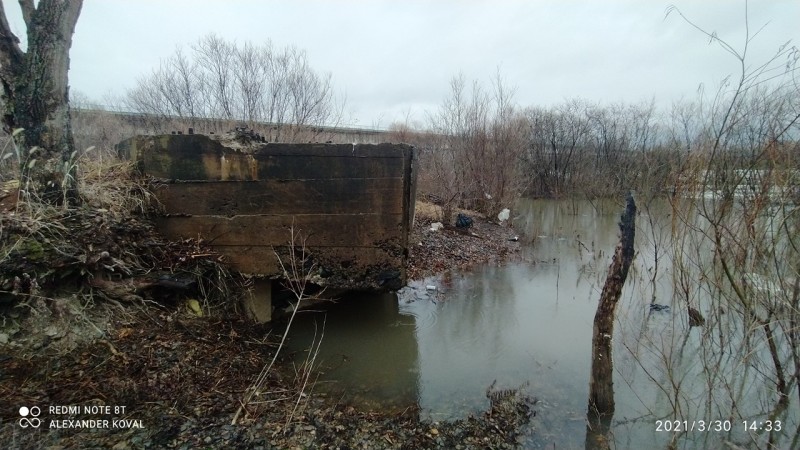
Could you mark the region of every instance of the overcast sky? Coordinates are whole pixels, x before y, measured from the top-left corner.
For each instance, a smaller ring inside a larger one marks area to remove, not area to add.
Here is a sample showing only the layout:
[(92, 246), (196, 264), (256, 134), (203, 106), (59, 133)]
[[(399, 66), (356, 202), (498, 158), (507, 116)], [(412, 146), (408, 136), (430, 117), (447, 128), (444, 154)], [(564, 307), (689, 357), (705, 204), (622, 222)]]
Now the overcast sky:
[[(429, 1), (285, 0), (281, 1), (135, 0), (85, 0), (71, 52), (70, 88), (99, 101), (109, 94), (120, 96), (179, 47), (187, 47), (210, 32), (238, 42), (271, 40), (277, 45), (293, 45), (306, 50), (312, 65), (319, 71), (331, 73), (336, 91), (347, 98), (346, 121), (353, 125), (385, 127), (408, 116), (421, 121), (447, 97), (449, 80), (460, 72), (469, 80), (481, 80), (488, 88), (498, 67), (509, 85), (516, 87), (515, 102), (522, 106), (549, 105), (577, 97), (596, 102), (635, 102), (653, 99), (664, 106), (679, 98), (694, 98), (700, 83), (714, 88), (722, 78), (737, 71), (736, 61), (674, 14), (664, 19), (667, 8), (673, 4), (698, 24), (741, 48), (745, 38), (745, 2), (741, 0), (627, 0), (573, 1), (565, 0), (491, 1), (451, 0)], [(749, 19), (751, 32), (767, 25), (750, 49), (753, 64), (762, 61), (788, 40), (800, 46), (800, 0), (750, 0)], [(13, 29), (24, 37), (17, 1), (4, 1)]]

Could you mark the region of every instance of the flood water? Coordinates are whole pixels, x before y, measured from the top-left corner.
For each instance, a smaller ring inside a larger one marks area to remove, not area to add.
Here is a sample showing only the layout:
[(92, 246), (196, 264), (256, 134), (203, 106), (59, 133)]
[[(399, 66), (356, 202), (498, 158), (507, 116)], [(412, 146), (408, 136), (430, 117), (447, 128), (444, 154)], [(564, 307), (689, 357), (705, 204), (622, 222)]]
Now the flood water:
[[(351, 296), (298, 315), (291, 331), (291, 348), (299, 364), (307, 356), (312, 340), (325, 330), (316, 363), (322, 372), (314, 392), (324, 392), (365, 409), (398, 411), (417, 404), (423, 418), (440, 421), (480, 414), (488, 408), (487, 387), (519, 388), (538, 399), (525, 443), (528, 448), (583, 448), (584, 442), (591, 357), (592, 322), (618, 234), (618, 222), (623, 202), (522, 201), (516, 210), (515, 228), (524, 235), (523, 260), (499, 267), (483, 266), (468, 272), (455, 272), (415, 282), (397, 294)], [(698, 328), (688, 329), (674, 312), (649, 313), (654, 289), (659, 303), (670, 304), (669, 268), (662, 254), (655, 270), (655, 250), (669, 217), (650, 221), (648, 214), (659, 215), (659, 210), (642, 211), (637, 222), (637, 255), (617, 311), (614, 346), (616, 412), (612, 429), (614, 448), (664, 448), (676, 434), (656, 431), (656, 420), (669, 418), (670, 392), (659, 387), (667, 382), (661, 364), (665, 360), (687, 365), (680, 380), (690, 386), (699, 369), (692, 367), (692, 348), (700, 348)], [(713, 448), (721, 446), (723, 435), (682, 434), (676, 448)], [(683, 359), (658, 357), (677, 345), (689, 355)], [(726, 439), (741, 439), (743, 423), (737, 417)], [(683, 420), (716, 420), (697, 411), (686, 411)], [(699, 384), (681, 392), (702, 397), (705, 388)]]

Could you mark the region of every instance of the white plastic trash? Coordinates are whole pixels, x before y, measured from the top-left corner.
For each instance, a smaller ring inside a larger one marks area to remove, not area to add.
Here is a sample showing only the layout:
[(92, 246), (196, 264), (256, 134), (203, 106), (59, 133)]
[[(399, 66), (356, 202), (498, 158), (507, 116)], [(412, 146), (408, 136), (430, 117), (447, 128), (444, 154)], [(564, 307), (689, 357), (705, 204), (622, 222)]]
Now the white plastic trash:
[(507, 207), (499, 213), (497, 217), (500, 222), (503, 222), (509, 219), (510, 215), (510, 211)]

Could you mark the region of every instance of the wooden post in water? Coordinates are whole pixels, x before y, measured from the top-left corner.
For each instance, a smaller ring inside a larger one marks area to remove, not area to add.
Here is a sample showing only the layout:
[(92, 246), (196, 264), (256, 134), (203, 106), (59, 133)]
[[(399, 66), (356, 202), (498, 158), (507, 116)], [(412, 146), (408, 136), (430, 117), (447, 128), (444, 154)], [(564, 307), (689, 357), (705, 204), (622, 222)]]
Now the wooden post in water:
[(592, 358), (586, 441), (586, 449), (609, 448), (607, 436), (615, 409), (613, 383), (612, 341), (615, 312), (634, 254), (635, 221), (636, 207), (633, 197), (629, 192), (626, 202), (626, 208), (621, 217), (620, 226), (620, 240), (616, 247), (594, 319), (592, 346)]

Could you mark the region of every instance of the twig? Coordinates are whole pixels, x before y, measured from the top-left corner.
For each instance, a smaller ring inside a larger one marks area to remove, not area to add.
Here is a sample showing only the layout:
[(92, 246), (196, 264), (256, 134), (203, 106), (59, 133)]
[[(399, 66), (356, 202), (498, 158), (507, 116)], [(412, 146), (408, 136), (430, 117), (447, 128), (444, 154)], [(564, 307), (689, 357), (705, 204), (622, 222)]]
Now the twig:
[[(287, 337), (300, 306), (303, 301), (312, 297), (306, 293), (308, 280), (306, 275), (314, 270), (315, 265), (313, 263), (310, 268), (306, 269), (305, 265), (307, 254), (305, 242), (292, 226), (290, 230), (290, 240), (288, 266), (276, 251), (274, 251), (282, 272), (287, 279), (286, 285), (293, 293), (297, 301), (293, 306), (292, 313), (280, 342), (271, 360), (262, 370), (246, 393), (230, 424), (235, 425), (239, 417), (246, 407), (252, 400), (254, 395), (261, 389), (285, 344)], [(297, 242), (302, 239), (300, 248), (301, 257), (299, 261), (296, 254)]]
[(116, 349), (108, 340), (103, 339), (98, 341), (98, 342), (103, 344), (107, 346), (113, 355), (117, 356), (121, 355), (125, 356), (124, 355)]

